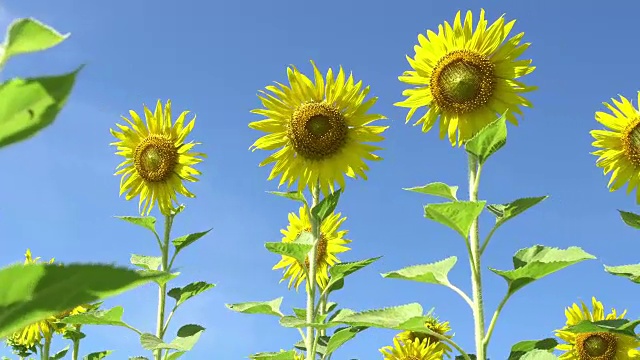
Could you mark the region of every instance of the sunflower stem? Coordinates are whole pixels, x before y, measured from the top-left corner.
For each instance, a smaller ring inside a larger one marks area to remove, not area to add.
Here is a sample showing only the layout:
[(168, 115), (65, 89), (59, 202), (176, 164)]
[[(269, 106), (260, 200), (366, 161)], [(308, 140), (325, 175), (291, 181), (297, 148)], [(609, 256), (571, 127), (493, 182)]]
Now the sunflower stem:
[[(473, 311), (475, 334), (475, 343), (477, 360), (486, 360), (484, 341), (485, 334), (484, 313), (481, 272), (480, 259), (481, 254), (480, 247), (478, 217), (472, 223), (469, 236), (469, 242), (471, 253), (470, 261), (472, 272)], [(479, 180), (481, 172), (481, 166), (474, 155), (469, 154), (468, 160), (469, 168), (469, 197), (470, 201), (478, 201)]]
[[(319, 311), (318, 316), (321, 316), (326, 314), (326, 310), (327, 300), (328, 295), (323, 293), (320, 297), (319, 304)], [(320, 336), (326, 336), (326, 329), (321, 329), (320, 332)]]
[[(75, 336), (74, 335), (73, 339), (72, 360), (78, 360), (79, 354), (80, 343), (80, 339)], [(79, 325), (77, 325), (75, 329), (78, 332), (80, 332), (81, 326)]]
[[(308, 209), (313, 239), (313, 245), (311, 250), (308, 255), (309, 263), (309, 268), (307, 282), (307, 291), (306, 322), (309, 324), (313, 323), (314, 319), (314, 315), (316, 284), (316, 263), (315, 259), (320, 236), (319, 237), (320, 222), (311, 213), (311, 209)], [(316, 347), (315, 330), (313, 327), (309, 326), (307, 330), (306, 342), (305, 346), (306, 350), (306, 360), (316, 360), (315, 345)], [(320, 193), (319, 181), (312, 190), (312, 204), (311, 208), (315, 207), (319, 202)]]
[(498, 318), (504, 306), (510, 297), (510, 293), (507, 293), (499, 304), (493, 315), (488, 328), (485, 336), (483, 340), (483, 344), (486, 352), (491, 337)]
[(50, 353), (50, 349), (51, 341), (52, 340), (51, 336), (45, 336), (44, 346), (43, 346), (41, 355), (42, 359), (43, 360), (49, 360)]
[[(166, 300), (166, 282), (159, 284), (157, 317), (156, 336), (162, 340), (165, 332), (164, 325), (164, 320)], [(161, 271), (168, 271), (168, 263), (169, 247), (170, 233), (173, 221), (173, 215), (165, 215), (165, 222), (163, 244), (162, 242), (161, 250), (162, 256)], [(163, 350), (158, 348), (154, 353), (155, 360), (162, 360)]]

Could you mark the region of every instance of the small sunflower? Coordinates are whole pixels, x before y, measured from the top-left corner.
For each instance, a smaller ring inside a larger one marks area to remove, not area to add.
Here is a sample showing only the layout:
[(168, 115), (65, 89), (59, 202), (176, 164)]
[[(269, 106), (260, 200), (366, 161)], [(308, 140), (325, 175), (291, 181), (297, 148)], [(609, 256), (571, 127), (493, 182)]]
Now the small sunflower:
[(260, 167), (275, 162), (268, 181), (280, 176), (279, 186), (286, 184), (289, 189), (297, 180), (298, 191), (304, 190), (307, 186), (313, 190), (318, 184), (325, 195), (334, 191), (334, 185), (337, 181), (341, 188), (345, 187), (344, 175), (354, 178), (358, 176), (367, 179), (365, 171), (369, 169), (364, 160), (382, 160), (372, 152), (382, 148), (365, 143), (379, 142), (384, 139), (380, 134), (389, 127), (369, 125), (374, 121), (387, 118), (381, 115), (367, 113), (375, 103), (377, 98), (364, 99), (369, 92), (369, 86), (363, 89), (362, 81), (356, 82), (351, 74), (347, 78), (341, 66), (336, 78), (330, 68), (325, 80), (312, 60), (315, 81), (313, 82), (293, 66), (287, 69), (290, 87), (276, 82), (277, 86), (266, 86), (269, 92), (261, 91), (259, 97), (264, 108), (252, 110), (252, 112), (266, 117), (266, 119), (250, 123), (249, 128), (269, 133), (259, 139), (251, 146), (252, 150), (278, 150), (261, 162)]
[(133, 109), (129, 111), (131, 118), (122, 117), (130, 126), (116, 124), (120, 131), (111, 129), (111, 134), (119, 140), (110, 144), (117, 147), (117, 154), (127, 159), (118, 166), (115, 175), (122, 175), (120, 186), (120, 196), (126, 192), (126, 201), (139, 196), (139, 207), (142, 214), (149, 214), (156, 202), (162, 214), (169, 215), (173, 205), (177, 203), (176, 193), (192, 198), (196, 196), (184, 187), (183, 181), (196, 182), (200, 172), (191, 166), (202, 162), (203, 153), (191, 152), (192, 148), (199, 143), (190, 142), (185, 144), (185, 139), (192, 130), (195, 123), (195, 116), (185, 127), (185, 121), (188, 111), (183, 111), (172, 126), (171, 116), (171, 102), (167, 101), (163, 111), (162, 103), (158, 101), (154, 113), (144, 105), (145, 122)]
[(565, 341), (567, 343), (558, 345), (555, 349), (566, 352), (560, 356), (560, 360), (627, 360), (640, 359), (640, 352), (636, 349), (640, 347), (640, 341), (633, 337), (615, 333), (601, 332), (575, 333), (565, 330), (568, 327), (576, 325), (582, 321), (596, 321), (620, 319), (624, 318), (626, 311), (619, 315), (615, 309), (605, 316), (604, 308), (601, 302), (597, 301), (594, 296), (592, 299), (592, 310), (591, 312), (583, 302), (580, 308), (576, 303), (564, 310), (567, 320), (564, 328), (556, 331), (556, 336)]
[[(596, 120), (610, 130), (591, 130), (591, 134), (596, 140), (591, 144), (599, 149), (591, 154), (599, 156), (596, 162), (597, 166), (603, 168), (604, 174), (612, 173), (608, 186), (612, 192), (619, 189), (627, 182), (627, 195), (636, 188), (636, 200), (640, 205), (640, 191), (637, 190), (640, 183), (640, 113), (627, 98), (620, 96), (620, 101), (612, 99), (614, 106), (607, 103), (603, 103), (612, 113), (596, 112), (595, 116)], [(637, 98), (640, 104), (640, 91)]]
[[(427, 345), (434, 345), (437, 350), (441, 351), (443, 355), (450, 357), (451, 349), (448, 344), (444, 343), (438, 338), (432, 335), (420, 332), (405, 331), (397, 335), (398, 339), (403, 342), (411, 342), (417, 340), (421, 342), (425, 341)], [(437, 318), (431, 316), (425, 323), (425, 327), (434, 332), (448, 338), (452, 338), (452, 336), (447, 334), (451, 329), (449, 322), (439, 322)]]
[(441, 349), (438, 349), (437, 343), (429, 344), (425, 341), (422, 341), (418, 339), (411, 341), (401, 341), (395, 336), (393, 340), (394, 346), (388, 346), (384, 347), (379, 350), (382, 354), (385, 360), (442, 360), (444, 355)]
[(407, 56), (408, 61), (413, 70), (404, 72), (398, 80), (417, 87), (403, 91), (403, 95), (409, 98), (394, 105), (409, 108), (406, 119), (407, 123), (418, 108), (425, 106), (430, 109), (414, 125), (422, 124), (422, 132), (428, 132), (439, 118), (441, 139), (447, 134), (452, 145), (456, 144), (461, 145), (472, 137), (480, 130), (506, 111), (506, 119), (517, 126), (517, 120), (514, 113), (522, 115), (520, 106), (531, 107), (531, 103), (519, 94), (536, 89), (515, 80), (534, 71), (535, 67), (530, 65), (532, 61), (516, 59), (529, 47), (529, 43), (520, 43), (525, 33), (520, 33), (506, 40), (516, 20), (505, 23), (504, 15), (488, 27), (484, 10), (481, 10), (475, 32), (472, 28), (473, 24), (472, 12), (468, 11), (463, 23), (461, 19), (461, 12), (458, 12), (452, 26), (447, 22), (438, 26), (438, 34), (428, 29), (426, 38), (422, 33), (418, 37), (419, 44), (414, 47), (416, 53), (413, 59)]
[[(320, 228), (320, 238), (317, 246), (316, 259), (316, 280), (319, 287), (324, 289), (329, 281), (328, 268), (341, 261), (335, 255), (350, 250), (346, 245), (352, 241), (344, 238), (348, 231), (338, 229), (346, 219), (346, 217), (341, 218), (341, 213), (333, 213), (322, 221)], [(305, 268), (308, 268), (309, 264), (308, 257), (304, 265), (291, 257), (283, 255), (281, 260), (273, 267), (273, 270), (286, 268), (283, 275), (282, 281), (289, 278), (289, 288), (295, 285), (296, 291), (299, 286), (306, 278)], [(294, 242), (303, 231), (311, 232), (311, 223), (308, 214), (308, 208), (304, 206), (299, 209), (299, 217), (294, 213), (288, 213), (289, 224), (286, 230), (280, 230), (284, 236), (282, 242)]]

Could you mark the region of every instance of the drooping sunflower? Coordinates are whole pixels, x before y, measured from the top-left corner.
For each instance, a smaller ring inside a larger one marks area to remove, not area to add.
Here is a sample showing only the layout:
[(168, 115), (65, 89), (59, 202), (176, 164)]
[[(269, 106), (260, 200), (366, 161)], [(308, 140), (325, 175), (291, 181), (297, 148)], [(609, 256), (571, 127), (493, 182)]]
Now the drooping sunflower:
[[(352, 241), (344, 238), (348, 232), (347, 230), (338, 230), (347, 217), (341, 217), (341, 213), (333, 213), (322, 221), (320, 228), (320, 238), (317, 247), (315, 263), (316, 269), (316, 281), (319, 287), (324, 289), (329, 281), (328, 268), (340, 262), (336, 255), (351, 250), (346, 245)], [(295, 285), (296, 291), (306, 278), (305, 268), (309, 267), (309, 259), (307, 258), (304, 264), (289, 256), (282, 255), (281, 259), (273, 268), (273, 270), (285, 268), (282, 280), (289, 278), (288, 289)], [(306, 206), (302, 206), (299, 211), (299, 217), (294, 213), (289, 213), (288, 217), (289, 223), (286, 229), (280, 230), (283, 235), (282, 242), (294, 242), (303, 231), (311, 232), (311, 224)]]
[(126, 192), (126, 201), (139, 196), (139, 209), (142, 214), (149, 214), (153, 206), (157, 203), (161, 213), (165, 215), (170, 214), (173, 204), (177, 204), (177, 193), (191, 198), (196, 196), (183, 186), (183, 181), (196, 182), (200, 172), (191, 166), (201, 162), (205, 154), (191, 151), (195, 145), (201, 143), (185, 142), (186, 137), (193, 129), (195, 122), (195, 117), (185, 126), (185, 121), (188, 111), (182, 112), (173, 125), (171, 117), (171, 102), (167, 101), (163, 111), (162, 103), (158, 100), (154, 113), (144, 105), (145, 122), (133, 109), (129, 111), (131, 118), (122, 117), (130, 126), (116, 124), (120, 131), (111, 129), (111, 134), (119, 140), (110, 144), (117, 147), (117, 154), (127, 159), (118, 166), (115, 175), (122, 175), (120, 185), (120, 196)]
[(582, 321), (596, 321), (620, 319), (624, 318), (626, 311), (619, 315), (615, 309), (605, 316), (603, 304), (592, 297), (592, 310), (591, 312), (583, 301), (581, 308), (575, 303), (564, 311), (567, 319), (565, 328), (556, 331), (556, 336), (565, 341), (567, 343), (559, 345), (555, 348), (565, 353), (560, 356), (560, 360), (625, 360), (640, 359), (640, 351), (636, 350), (640, 347), (640, 341), (634, 337), (616, 333), (600, 332), (575, 333), (565, 330), (571, 326), (576, 325)]
[[(438, 338), (432, 335), (420, 332), (405, 331), (397, 335), (398, 339), (403, 342), (411, 342), (418, 340), (424, 342), (428, 345), (434, 345), (435, 349), (442, 352), (443, 355), (449, 357), (452, 350), (449, 345), (443, 342)], [(437, 318), (433, 317), (430, 317), (425, 323), (425, 327), (434, 332), (451, 339), (453, 336), (447, 334), (451, 329), (449, 322), (439, 322)]]
[[(595, 119), (610, 130), (591, 130), (591, 134), (595, 139), (592, 145), (600, 149), (591, 153), (599, 157), (596, 162), (597, 166), (602, 168), (605, 175), (612, 172), (608, 186), (611, 192), (621, 188), (627, 182), (627, 195), (636, 188), (636, 200), (640, 205), (640, 192), (637, 188), (640, 184), (640, 113), (627, 98), (620, 96), (620, 101), (611, 98), (613, 104), (603, 103), (612, 113), (596, 112)], [(640, 104), (640, 91), (637, 98)]]
[(274, 86), (268, 86), (258, 95), (264, 107), (251, 112), (267, 118), (249, 124), (250, 128), (268, 133), (254, 142), (250, 149), (277, 150), (260, 163), (260, 167), (275, 162), (268, 181), (280, 176), (279, 186), (286, 184), (289, 189), (297, 180), (297, 191), (303, 191), (307, 186), (313, 190), (318, 183), (325, 195), (333, 191), (336, 181), (343, 189), (345, 185), (344, 175), (354, 178), (358, 176), (367, 179), (365, 171), (370, 169), (364, 160), (376, 161), (382, 158), (372, 153), (382, 148), (366, 143), (379, 142), (385, 139), (380, 134), (389, 127), (369, 125), (374, 121), (387, 118), (381, 115), (368, 113), (369, 109), (376, 103), (377, 98), (373, 97), (365, 100), (369, 92), (369, 87), (363, 88), (362, 81), (356, 83), (351, 73), (347, 78), (341, 66), (335, 79), (331, 68), (327, 72), (325, 80), (313, 61), (314, 82), (292, 66), (287, 69), (289, 86), (278, 83)]
[(379, 350), (382, 354), (384, 360), (442, 360), (444, 355), (441, 349), (438, 349), (437, 343), (428, 344), (426, 340), (421, 341), (419, 338), (412, 341), (403, 341), (394, 336), (393, 341), (394, 345), (384, 347)]
[(514, 114), (522, 114), (520, 106), (531, 107), (531, 103), (520, 94), (536, 89), (532, 86), (527, 86), (516, 79), (533, 72), (535, 67), (531, 65), (532, 60), (517, 60), (531, 44), (521, 43), (524, 33), (520, 33), (506, 40), (516, 20), (505, 23), (504, 15), (488, 27), (484, 10), (481, 10), (479, 19), (474, 32), (471, 10), (467, 12), (464, 22), (461, 22), (461, 12), (458, 12), (452, 26), (447, 22), (438, 26), (438, 34), (428, 29), (426, 38), (422, 33), (418, 37), (419, 44), (414, 47), (415, 55), (413, 59), (407, 56), (408, 61), (413, 70), (404, 72), (398, 80), (416, 87), (402, 92), (408, 98), (394, 105), (409, 108), (406, 119), (408, 123), (418, 108), (425, 106), (430, 109), (414, 125), (422, 125), (422, 132), (428, 132), (439, 118), (440, 139), (447, 135), (452, 145), (461, 145), (506, 111), (506, 119), (517, 126), (517, 120)]

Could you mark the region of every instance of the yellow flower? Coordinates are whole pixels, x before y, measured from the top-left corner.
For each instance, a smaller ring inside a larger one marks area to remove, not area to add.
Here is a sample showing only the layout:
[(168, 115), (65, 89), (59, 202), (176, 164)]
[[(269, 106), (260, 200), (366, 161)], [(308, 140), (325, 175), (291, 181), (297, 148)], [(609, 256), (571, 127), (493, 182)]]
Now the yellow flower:
[(556, 336), (565, 341), (567, 343), (558, 345), (556, 349), (565, 352), (560, 357), (561, 360), (625, 360), (640, 359), (640, 353), (637, 349), (640, 345), (640, 341), (633, 337), (616, 333), (601, 332), (575, 333), (565, 330), (571, 326), (576, 325), (582, 321), (596, 321), (620, 319), (624, 318), (626, 311), (619, 315), (615, 309), (605, 316), (604, 308), (601, 302), (597, 301), (594, 296), (592, 299), (592, 310), (591, 312), (583, 302), (581, 307), (575, 304), (565, 310), (567, 320), (564, 328), (556, 331)]
[(110, 144), (117, 147), (117, 155), (123, 156), (126, 160), (119, 165), (115, 175), (122, 175), (120, 186), (120, 195), (126, 192), (126, 201), (139, 196), (139, 207), (142, 214), (149, 214), (156, 202), (162, 214), (169, 215), (173, 205), (177, 203), (176, 193), (189, 197), (196, 197), (184, 187), (183, 181), (197, 182), (196, 176), (201, 174), (191, 166), (201, 162), (205, 154), (194, 152), (190, 152), (195, 145), (200, 144), (192, 142), (185, 143), (185, 139), (194, 127), (195, 117), (185, 126), (185, 121), (188, 111), (183, 111), (172, 126), (171, 116), (171, 102), (167, 101), (163, 111), (162, 103), (158, 100), (154, 114), (144, 105), (145, 122), (135, 111), (130, 110), (131, 121), (127, 117), (122, 117), (130, 126), (116, 124), (120, 131), (111, 129), (111, 134), (119, 140)]
[(425, 341), (420, 341), (418, 338), (413, 341), (402, 342), (397, 337), (393, 338), (394, 346), (388, 346), (384, 347), (379, 350), (382, 354), (385, 360), (443, 360), (443, 354), (442, 350), (439, 350), (436, 343), (429, 344)]
[[(341, 218), (341, 213), (332, 213), (321, 223), (320, 230), (320, 238), (317, 246), (316, 259), (316, 281), (319, 287), (324, 289), (329, 281), (328, 268), (340, 262), (336, 254), (351, 250), (346, 245), (352, 241), (344, 238), (348, 231), (338, 229), (346, 219), (346, 217)], [(309, 264), (307, 259), (304, 265), (291, 257), (283, 255), (281, 260), (273, 267), (273, 270), (286, 268), (283, 275), (282, 281), (289, 278), (289, 288), (295, 285), (296, 291), (299, 286), (307, 277), (305, 271)], [(294, 213), (288, 213), (289, 224), (286, 230), (280, 230), (284, 236), (282, 242), (294, 242), (303, 231), (311, 232), (311, 223), (308, 214), (308, 208), (304, 206), (299, 209), (299, 217)]]
[(422, 124), (422, 132), (428, 132), (439, 117), (440, 139), (447, 134), (452, 145), (456, 144), (461, 145), (507, 110), (506, 119), (517, 126), (517, 120), (514, 113), (522, 114), (520, 106), (531, 107), (531, 103), (519, 94), (536, 89), (515, 80), (534, 71), (535, 67), (530, 66), (532, 60), (516, 60), (529, 47), (529, 43), (520, 44), (525, 33), (520, 33), (506, 40), (516, 20), (506, 23), (503, 16), (487, 27), (484, 10), (481, 10), (479, 19), (474, 32), (471, 10), (467, 12), (464, 22), (460, 22), (462, 13), (458, 12), (452, 25), (446, 22), (438, 27), (438, 34), (428, 29), (426, 38), (422, 33), (418, 37), (419, 44), (414, 47), (416, 53), (413, 59), (407, 56), (408, 61), (413, 70), (404, 72), (398, 80), (417, 87), (402, 92), (408, 98), (394, 105), (409, 108), (406, 119), (407, 123), (418, 108), (425, 106), (430, 109), (414, 125)]
[(259, 96), (264, 108), (252, 110), (252, 112), (266, 117), (266, 119), (248, 124), (250, 128), (268, 133), (259, 139), (251, 146), (252, 150), (278, 150), (261, 162), (260, 167), (275, 162), (268, 181), (280, 176), (279, 186), (287, 183), (288, 189), (297, 181), (298, 191), (303, 191), (307, 186), (314, 190), (318, 183), (324, 194), (328, 195), (328, 190), (334, 191), (334, 185), (337, 181), (341, 188), (345, 187), (344, 175), (354, 178), (358, 176), (367, 179), (365, 171), (369, 169), (364, 160), (382, 160), (372, 152), (382, 148), (365, 143), (379, 142), (384, 139), (380, 134), (389, 127), (370, 125), (374, 120), (387, 119), (383, 115), (366, 113), (378, 99), (374, 97), (364, 101), (369, 91), (369, 87), (362, 88), (362, 80), (356, 83), (352, 75), (347, 78), (341, 66), (336, 78), (330, 68), (325, 80), (312, 60), (315, 81), (313, 82), (293, 66), (287, 69), (290, 87), (276, 82), (277, 86), (268, 86)]
[[(640, 181), (640, 113), (626, 97), (620, 96), (620, 101), (612, 99), (614, 106), (607, 103), (603, 103), (612, 113), (596, 112), (595, 116), (596, 120), (610, 130), (591, 130), (591, 134), (595, 139), (592, 145), (600, 149), (591, 154), (599, 156), (596, 162), (597, 167), (602, 167), (605, 175), (612, 172), (608, 186), (612, 192), (619, 189), (627, 182), (627, 194), (638, 188)], [(636, 201), (640, 204), (640, 191), (636, 191)], [(640, 103), (640, 92), (638, 92), (638, 100)]]
[[(434, 345), (435, 350), (441, 351), (443, 355), (450, 357), (450, 353), (452, 350), (449, 345), (443, 342), (438, 338), (432, 335), (420, 332), (405, 331), (397, 335), (398, 339), (403, 342), (411, 342), (418, 340), (421, 342), (426, 342), (426, 345)], [(453, 336), (445, 334), (451, 330), (449, 322), (439, 322), (437, 318), (431, 316), (425, 323), (425, 327), (434, 332), (449, 338)]]

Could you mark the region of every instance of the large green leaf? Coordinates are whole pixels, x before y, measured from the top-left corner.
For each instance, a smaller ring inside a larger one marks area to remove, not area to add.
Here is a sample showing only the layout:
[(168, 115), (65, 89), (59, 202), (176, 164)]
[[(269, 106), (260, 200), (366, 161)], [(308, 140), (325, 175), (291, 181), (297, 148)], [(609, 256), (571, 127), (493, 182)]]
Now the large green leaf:
[(343, 310), (333, 318), (332, 322), (346, 324), (351, 326), (374, 327), (391, 329), (395, 329), (408, 320), (412, 318), (422, 316), (423, 312), (422, 306), (416, 302), (410, 304), (360, 312), (344, 311), (348, 309)]
[(491, 155), (496, 152), (506, 144), (507, 134), (506, 118), (504, 113), (501, 117), (486, 126), (465, 144), (466, 151), (476, 157), (482, 166)]
[(295, 259), (300, 263), (304, 263), (308, 253), (310, 252), (313, 247), (313, 237), (311, 233), (303, 231), (295, 241), (287, 243), (283, 242), (269, 242), (265, 243), (266, 249), (273, 253), (291, 257)]
[(0, 148), (26, 139), (53, 123), (56, 117), (65, 104), (74, 85), (76, 76), (83, 66), (65, 75), (30, 78), (25, 79), (15, 78), (0, 84)]
[(504, 278), (508, 284), (508, 293), (512, 294), (523, 287), (532, 282), (576, 263), (591, 259), (596, 259), (593, 255), (587, 253), (579, 247), (570, 247), (566, 249), (562, 249), (547, 247), (540, 245), (536, 245), (532, 247), (519, 250), (513, 258), (514, 269), (505, 271), (490, 268), (490, 270)]
[(640, 320), (631, 321), (627, 319), (613, 319), (609, 320), (594, 321), (584, 320), (575, 325), (569, 327), (565, 330), (575, 333), (598, 332), (605, 332), (616, 333), (628, 336), (634, 337), (636, 336), (635, 329), (640, 324)]
[(189, 324), (181, 327), (177, 332), (176, 338), (172, 340), (170, 344), (176, 349), (182, 352), (186, 352), (191, 350), (195, 345), (199, 339), (205, 328), (199, 325), (193, 324)]
[(451, 202), (435, 204), (429, 204), (424, 207), (425, 213), (425, 217), (440, 223), (454, 230), (464, 238), (467, 239), (472, 223), (481, 213), (486, 203), (485, 201), (479, 201), (475, 202), (469, 201), (458, 201), (454, 202)]
[(623, 210), (618, 210), (622, 219), (628, 226), (638, 229), (640, 229), (640, 215), (631, 212), (621, 211)]
[(615, 275), (627, 278), (628, 279), (635, 283), (640, 284), (640, 264), (636, 264), (632, 265), (610, 266), (604, 266), (606, 272)]
[(403, 190), (411, 191), (434, 196), (445, 198), (452, 201), (457, 201), (457, 194), (458, 186), (450, 186), (444, 183), (440, 182), (434, 182), (423, 186), (408, 188), (403, 188)]
[(25, 326), (50, 316), (56, 315), (80, 305), (91, 303), (116, 295), (146, 283), (166, 277), (168, 274), (159, 274), (147, 275), (129, 269), (100, 264), (74, 264), (66, 265), (38, 264), (24, 265), (18, 264), (0, 269), (0, 305), (0, 338), (5, 336)]
[(334, 352), (340, 347), (348, 341), (352, 339), (359, 333), (367, 329), (367, 327), (346, 327), (337, 329), (329, 339), (326, 345), (326, 353), (329, 354)]
[(339, 263), (329, 268), (329, 272), (330, 278), (327, 288), (330, 289), (338, 282), (343, 279), (347, 276), (367, 266), (380, 259), (382, 257), (376, 257), (363, 260), (353, 262), (349, 262)]
[(187, 300), (216, 286), (212, 284), (202, 281), (191, 283), (181, 288), (174, 288), (169, 291), (168, 295), (176, 300), (176, 306), (179, 306)]
[(505, 204), (496, 204), (488, 205), (487, 209), (496, 216), (496, 223), (495, 228), (499, 227), (507, 221), (513, 218), (539, 203), (548, 198), (548, 196), (542, 196), (540, 197), (535, 197), (521, 198), (509, 203)]
[(280, 317), (285, 316), (281, 313), (280, 308), (283, 298), (284, 297), (280, 297), (273, 300), (260, 302), (249, 302), (230, 304), (226, 304), (226, 307), (234, 311), (247, 314), (261, 314), (272, 315)]
[(527, 353), (534, 350), (540, 350), (553, 351), (558, 344), (556, 340), (552, 338), (547, 338), (542, 340), (531, 340), (523, 341), (519, 342), (512, 346), (510, 354), (508, 360), (519, 360)]
[(10, 24), (7, 32), (7, 36), (3, 44), (4, 52), (0, 58), (0, 64), (4, 64), (8, 59), (16, 55), (42, 51), (56, 46), (67, 38), (69, 34), (61, 34), (51, 27), (46, 25), (35, 19), (31, 18), (24, 18), (16, 20)]
[(177, 253), (201, 238), (211, 231), (213, 229), (209, 229), (209, 230), (202, 232), (195, 233), (182, 236), (172, 240), (172, 242), (175, 247)]
[(80, 325), (102, 325), (119, 326), (128, 328), (139, 333), (139, 331), (127, 324), (122, 319), (124, 310), (121, 306), (117, 306), (107, 310), (96, 310), (84, 313), (68, 316), (60, 320), (61, 323)]
[(390, 278), (401, 279), (434, 284), (449, 285), (448, 274), (457, 261), (457, 257), (452, 256), (441, 261), (429, 264), (411, 266), (395, 271), (382, 274), (383, 277)]
[(311, 213), (314, 217), (320, 221), (325, 220), (328, 216), (332, 214), (337, 206), (340, 196), (342, 192), (342, 189), (338, 189), (322, 200), (315, 206), (311, 209)]

